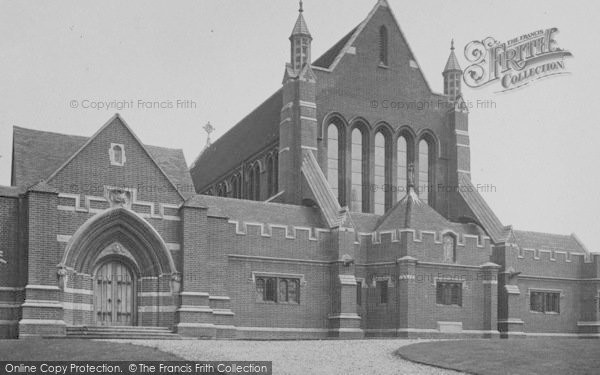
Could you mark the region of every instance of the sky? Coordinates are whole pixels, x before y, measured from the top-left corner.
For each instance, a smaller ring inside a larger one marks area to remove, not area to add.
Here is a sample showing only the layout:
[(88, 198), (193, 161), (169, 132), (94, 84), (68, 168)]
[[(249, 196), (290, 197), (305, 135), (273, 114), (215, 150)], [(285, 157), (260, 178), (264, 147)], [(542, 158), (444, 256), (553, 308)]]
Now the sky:
[[(285, 62), (289, 59), (289, 36), (297, 15), (298, 2), (290, 0), (121, 1), (0, 1), (0, 185), (9, 185), (13, 126), (87, 136), (91, 135), (118, 111), (144, 143), (182, 149), (190, 165), (207, 141), (202, 127), (209, 121), (216, 129), (211, 138), (216, 139), (280, 87)], [(517, 90), (498, 94), (499, 85), (473, 89), (465, 87), (462, 93), (467, 101), (494, 103), (486, 108), (471, 108), (469, 122), (472, 180), (495, 188), (481, 193), (503, 223), (519, 229), (568, 234), (575, 232), (592, 251), (600, 251), (599, 231), (600, 195), (596, 190), (600, 182), (600, 127), (598, 121), (600, 71), (597, 67), (600, 56), (595, 39), (600, 2), (589, 0), (576, 2), (528, 0), (484, 0), (424, 1), (388, 0), (425, 76), (434, 91), (442, 92), (442, 71), (448, 56), (450, 40), (454, 37), (457, 55), (463, 68), (467, 66), (463, 48), (470, 42), (492, 36), (502, 42), (540, 29), (559, 28), (555, 38), (559, 47), (571, 51), (574, 57), (565, 60), (567, 75), (544, 79)], [(359, 1), (305, 0), (304, 14), (313, 38), (313, 58), (319, 56), (365, 18), (377, 0)], [(126, 102), (131, 108), (116, 108)], [(160, 102), (158, 107), (147, 102)]]

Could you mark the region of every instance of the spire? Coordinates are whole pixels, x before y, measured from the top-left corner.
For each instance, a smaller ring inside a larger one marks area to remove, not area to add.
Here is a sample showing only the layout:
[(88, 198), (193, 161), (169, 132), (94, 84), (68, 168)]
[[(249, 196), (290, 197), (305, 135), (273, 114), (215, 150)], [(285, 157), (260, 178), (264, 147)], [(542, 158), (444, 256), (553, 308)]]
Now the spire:
[(443, 72), (442, 74), (444, 78), (444, 94), (449, 96), (452, 101), (456, 100), (461, 94), (461, 82), (462, 70), (455, 54), (454, 39), (452, 39), (451, 42), (450, 54)]
[(459, 70), (457, 71), (462, 71), (457, 58), (454, 52), (455, 49), (454, 44), (454, 39), (452, 39), (451, 42), (451, 52), (448, 59), (445, 67), (444, 72), (454, 71)]
[(298, 35), (306, 36), (310, 37), (311, 36), (309, 31), (305, 20), (303, 16), (303, 3), (301, 0), (299, 3), (299, 14), (293, 29), (292, 34), (290, 37), (290, 39), (294, 37), (295, 36), (300, 36)]
[(296, 75), (306, 64), (310, 64), (311, 60), (311, 44), (312, 38), (305, 20), (303, 16), (304, 9), (303, 8), (303, 2), (299, 1), (299, 14), (290, 37), (291, 47), (291, 66)]

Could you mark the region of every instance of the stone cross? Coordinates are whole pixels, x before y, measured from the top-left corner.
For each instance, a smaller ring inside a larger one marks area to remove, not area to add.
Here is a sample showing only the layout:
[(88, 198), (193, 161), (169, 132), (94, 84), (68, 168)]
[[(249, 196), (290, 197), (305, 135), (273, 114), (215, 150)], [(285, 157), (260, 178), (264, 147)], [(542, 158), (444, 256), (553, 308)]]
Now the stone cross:
[(216, 129), (209, 123), (211, 122), (207, 122), (207, 123), (203, 128), (207, 134), (207, 141), (206, 145), (207, 147), (210, 146), (211, 142), (210, 135)]
[(415, 176), (414, 165), (411, 161), (408, 166), (408, 187), (414, 187), (415, 182)]

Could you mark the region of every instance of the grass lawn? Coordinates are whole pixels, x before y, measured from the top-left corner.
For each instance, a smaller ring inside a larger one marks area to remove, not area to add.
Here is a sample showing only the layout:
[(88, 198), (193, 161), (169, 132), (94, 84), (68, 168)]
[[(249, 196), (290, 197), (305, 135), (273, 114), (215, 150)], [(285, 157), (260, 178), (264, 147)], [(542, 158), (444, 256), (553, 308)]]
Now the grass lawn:
[(560, 374), (600, 374), (600, 340), (588, 339), (571, 339), (538, 338), (534, 339), (482, 340), (459, 340), (419, 343), (402, 347), (395, 353), (405, 359), (420, 363), (476, 374), (489, 374), (516, 375), (541, 374), (545, 375)]
[(166, 353), (153, 348), (135, 345), (87, 340), (67, 339), (22, 339), (20, 340), (0, 340), (0, 361), (46, 361), (53, 360), (76, 361), (87, 361), (91, 360), (104, 361), (135, 360), (152, 361), (165, 361), (169, 360), (178, 361), (182, 359), (172, 354)]

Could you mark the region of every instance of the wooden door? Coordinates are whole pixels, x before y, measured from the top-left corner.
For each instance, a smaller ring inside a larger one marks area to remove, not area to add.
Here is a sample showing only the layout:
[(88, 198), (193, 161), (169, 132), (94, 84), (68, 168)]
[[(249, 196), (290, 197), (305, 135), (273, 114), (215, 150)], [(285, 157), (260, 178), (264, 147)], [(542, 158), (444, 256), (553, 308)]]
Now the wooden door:
[(100, 267), (96, 273), (94, 285), (94, 292), (95, 314), (96, 324), (103, 326), (123, 326), (134, 325), (134, 295), (135, 297), (132, 275), (128, 268), (124, 264), (114, 261), (106, 263)]

